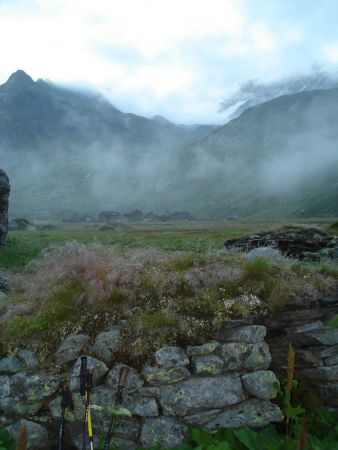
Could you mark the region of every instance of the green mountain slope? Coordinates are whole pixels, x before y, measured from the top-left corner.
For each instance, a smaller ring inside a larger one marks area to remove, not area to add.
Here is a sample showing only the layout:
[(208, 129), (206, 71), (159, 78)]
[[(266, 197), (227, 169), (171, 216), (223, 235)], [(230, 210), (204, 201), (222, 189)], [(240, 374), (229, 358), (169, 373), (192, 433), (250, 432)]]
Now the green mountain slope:
[[(280, 97), (247, 110), (234, 120), (204, 138), (185, 147), (180, 156), (179, 166), (185, 169), (186, 176), (184, 180), (177, 178), (177, 183), (182, 191), (187, 193), (185, 201), (198, 213), (220, 217), (238, 215), (242, 217), (293, 216), (307, 217), (316, 216), (338, 216), (338, 89), (327, 90), (306, 92)], [(190, 197), (187, 190), (188, 186), (194, 192)]]

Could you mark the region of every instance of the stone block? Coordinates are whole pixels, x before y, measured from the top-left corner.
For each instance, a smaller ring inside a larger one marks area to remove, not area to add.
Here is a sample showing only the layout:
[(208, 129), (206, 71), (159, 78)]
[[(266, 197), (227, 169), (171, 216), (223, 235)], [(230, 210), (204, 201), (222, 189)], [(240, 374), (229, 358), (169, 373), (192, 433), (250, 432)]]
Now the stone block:
[[(87, 361), (87, 367), (93, 369), (93, 385), (99, 385), (103, 378), (108, 372), (108, 368), (105, 363), (95, 358), (88, 356)], [(81, 358), (78, 358), (74, 365), (73, 369), (70, 375), (69, 384), (71, 390), (74, 391), (79, 390), (79, 381), (81, 362)]]
[(152, 385), (159, 386), (163, 384), (167, 384), (176, 383), (189, 377), (191, 373), (184, 367), (179, 367), (171, 368), (167, 369), (159, 367), (145, 366), (142, 372), (145, 379), (148, 383)]
[(226, 338), (226, 342), (251, 343), (258, 343), (263, 342), (266, 336), (267, 331), (265, 326), (257, 325), (249, 325), (242, 327), (230, 332)]
[(206, 355), (204, 356), (192, 357), (192, 365), (194, 373), (200, 375), (217, 375), (221, 374), (224, 364), (223, 360), (221, 360), (218, 356), (214, 355)]
[(27, 415), (31, 416), (37, 413), (43, 404), (43, 399), (40, 400), (28, 402), (21, 398), (17, 396), (13, 396), (9, 397), (5, 397), (0, 399), (0, 410), (6, 415), (18, 416), (23, 416)]
[(166, 368), (179, 367), (183, 367), (189, 365), (189, 360), (185, 351), (185, 350), (180, 347), (166, 346), (161, 348), (155, 352), (155, 359), (157, 364), (162, 367)]
[[(145, 417), (153, 417), (159, 415), (156, 399), (142, 396), (138, 393), (132, 394), (123, 394), (123, 402), (122, 407), (128, 410), (133, 415)], [(109, 387), (105, 385), (106, 386), (100, 386), (94, 389), (91, 396), (91, 403), (99, 406), (101, 408), (92, 413), (100, 420), (111, 415), (111, 411), (114, 407), (115, 403), (115, 396), (117, 389)]]
[(24, 349), (22, 349), (18, 351), (16, 355), (19, 360), (22, 361), (26, 369), (32, 370), (37, 368), (38, 366), (38, 360), (34, 353), (32, 351)]
[(312, 322), (300, 325), (294, 325), (286, 328), (285, 331), (289, 334), (299, 334), (311, 332), (315, 330), (322, 329), (323, 325), (321, 321), (315, 321), (313, 322)]
[[(126, 382), (125, 389), (124, 387), (124, 392), (128, 393), (137, 391), (143, 386), (144, 382), (143, 380), (136, 370), (132, 368), (130, 368)], [(115, 388), (117, 387), (118, 382), (120, 374), (120, 371), (124, 364), (117, 364), (110, 370), (107, 376), (106, 384)]]
[(5, 428), (17, 439), (22, 428), (26, 426), (27, 432), (27, 450), (36, 450), (49, 448), (50, 446), (47, 429), (43, 426), (37, 423), (23, 419)]
[(96, 336), (94, 344), (92, 347), (92, 352), (99, 358), (101, 358), (107, 361), (111, 360), (116, 352), (119, 350), (121, 339), (121, 326), (116, 326), (107, 331), (101, 332)]
[(220, 347), (220, 344), (216, 341), (212, 341), (205, 344), (198, 346), (188, 346), (187, 349), (187, 354), (189, 357), (198, 356), (204, 356), (212, 354)]
[(318, 392), (320, 397), (325, 403), (327, 405), (333, 407), (338, 408), (338, 382), (335, 382), (331, 383), (319, 384), (317, 388), (318, 388)]
[(338, 354), (335, 356), (333, 356), (329, 358), (324, 359), (325, 365), (338, 365)]
[(60, 384), (60, 379), (59, 377), (48, 372), (20, 372), (13, 375), (10, 379), (11, 391), (24, 402), (38, 402), (55, 394), (59, 388)]
[(77, 359), (78, 357), (89, 344), (90, 340), (89, 336), (82, 334), (71, 334), (64, 340), (56, 352), (55, 357), (56, 362), (60, 364), (68, 363)]
[(204, 410), (221, 408), (238, 403), (245, 399), (243, 391), (241, 380), (238, 375), (225, 375), (216, 377), (203, 377), (191, 378), (185, 381), (171, 385), (161, 387), (161, 404), (165, 415), (177, 415), (182, 416)]
[(269, 371), (257, 371), (242, 376), (242, 380), (245, 388), (252, 396), (265, 400), (269, 400), (277, 396), (277, 391), (276, 387), (279, 387), (279, 382), (276, 376), (273, 372)]
[(247, 426), (250, 427), (262, 427), (267, 425), (271, 422), (278, 422), (282, 421), (284, 417), (282, 412), (278, 406), (266, 400), (258, 399), (249, 399), (237, 405), (229, 407), (223, 411), (215, 418), (206, 423), (205, 426), (209, 431), (215, 431), (221, 428), (235, 428)]
[(309, 348), (309, 350), (314, 351), (316, 351), (317, 350), (320, 357), (323, 358), (327, 358), (336, 357), (334, 356), (338, 355), (338, 345), (333, 345), (335, 346), (331, 346), (315, 347)]
[(298, 341), (304, 345), (317, 345), (334, 346), (338, 344), (338, 329), (333, 327), (323, 326), (308, 332), (302, 334), (299, 338), (297, 337)]
[(24, 370), (24, 365), (20, 360), (13, 356), (9, 356), (4, 358), (0, 359), (0, 374), (13, 374), (21, 371)]
[(10, 377), (6, 375), (2, 375), (4, 376), (0, 376), (0, 399), (2, 398), (9, 397), (11, 393), (10, 381)]
[[(65, 417), (68, 423), (82, 422), (85, 408), (85, 402), (84, 397), (78, 393), (72, 393), (72, 397), (74, 405), (74, 410), (72, 411), (67, 407), (65, 411)], [(52, 418), (57, 419), (61, 417), (61, 395), (50, 402), (48, 406), (51, 414)], [(92, 399), (90, 403), (95, 404)], [(94, 418), (96, 410), (92, 417)]]
[(141, 438), (141, 443), (144, 447), (148, 448), (159, 445), (163, 448), (168, 449), (180, 445), (184, 439), (187, 431), (187, 427), (168, 417), (162, 417), (145, 419), (142, 429)]
[(221, 346), (220, 355), (224, 362), (224, 371), (245, 371), (264, 370), (268, 368), (271, 362), (271, 357), (268, 344), (264, 342), (253, 344), (243, 343), (226, 343)]
[(323, 366), (315, 368), (302, 370), (301, 373), (306, 377), (312, 380), (333, 381), (338, 381), (338, 365), (335, 365), (331, 366)]
[(218, 415), (221, 411), (221, 409), (213, 409), (211, 410), (198, 412), (198, 413), (185, 416), (182, 420), (189, 425), (199, 426), (203, 426), (208, 422), (217, 417)]
[(141, 431), (141, 420), (138, 418), (132, 417), (130, 418), (122, 419), (116, 431), (116, 436), (119, 438), (126, 440), (137, 441), (140, 435)]

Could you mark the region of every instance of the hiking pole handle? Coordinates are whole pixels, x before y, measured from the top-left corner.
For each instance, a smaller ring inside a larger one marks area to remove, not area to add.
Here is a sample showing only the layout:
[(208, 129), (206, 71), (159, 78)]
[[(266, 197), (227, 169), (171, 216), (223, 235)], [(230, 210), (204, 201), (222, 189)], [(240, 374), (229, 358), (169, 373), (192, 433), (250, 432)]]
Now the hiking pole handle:
[(80, 395), (83, 396), (85, 395), (87, 388), (87, 379), (88, 375), (87, 362), (87, 357), (88, 356), (85, 355), (81, 356), (80, 376)]
[[(122, 394), (123, 388), (125, 387), (130, 369), (128, 366), (123, 366), (120, 371), (118, 383), (117, 390), (115, 397), (115, 407), (117, 407), (122, 404), (123, 399)], [(103, 450), (109, 450), (110, 443), (113, 435), (114, 429), (113, 431), (114, 421), (114, 416), (112, 416), (108, 430), (106, 434), (105, 442), (104, 445)]]
[(128, 375), (130, 370), (130, 368), (126, 366), (123, 366), (120, 371), (119, 379), (118, 384), (118, 388), (124, 388), (126, 384)]
[(64, 439), (65, 423), (65, 413), (67, 406), (70, 410), (74, 411), (74, 406), (73, 402), (72, 395), (67, 382), (63, 382), (63, 392), (61, 400), (61, 419), (60, 424), (59, 435), (58, 450), (63, 450)]

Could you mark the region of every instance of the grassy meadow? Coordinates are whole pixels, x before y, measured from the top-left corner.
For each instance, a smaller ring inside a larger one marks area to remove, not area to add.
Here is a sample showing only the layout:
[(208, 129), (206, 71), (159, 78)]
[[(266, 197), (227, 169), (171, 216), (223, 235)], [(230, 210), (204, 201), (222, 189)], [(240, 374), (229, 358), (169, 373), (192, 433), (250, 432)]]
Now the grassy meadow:
[[(225, 240), (261, 231), (269, 230), (291, 222), (286, 219), (284, 221), (278, 220), (250, 221), (246, 220), (236, 221), (169, 222), (163, 223), (132, 223), (130, 227), (125, 229), (100, 231), (94, 228), (88, 228), (82, 224), (69, 224), (57, 223), (60, 229), (56, 231), (17, 231), (9, 233), (7, 246), (0, 249), (0, 269), (22, 268), (30, 261), (39, 256), (42, 250), (51, 245), (56, 245), (73, 240), (86, 244), (94, 242), (111, 245), (117, 245), (122, 248), (141, 248), (154, 247), (169, 251), (179, 251), (202, 252), (222, 249)], [(327, 228), (334, 222), (327, 219), (315, 219), (297, 222), (307, 224), (320, 224)]]
[[(338, 264), (332, 260), (318, 263), (301, 262), (291, 259), (267, 260), (259, 257), (251, 259), (236, 251), (223, 252), (223, 244), (226, 239), (275, 228), (284, 223), (273, 221), (226, 221), (202, 222), (174, 223), (133, 223), (122, 229), (102, 231), (79, 224), (59, 224), (60, 229), (53, 231), (25, 231), (9, 232), (8, 245), (0, 250), (0, 270), (5, 271), (12, 289), (0, 305), (0, 354), (10, 354), (21, 346), (38, 348), (41, 358), (50, 364), (50, 357), (64, 337), (72, 332), (85, 332), (92, 336), (123, 319), (127, 321), (124, 336), (124, 352), (118, 358), (141, 365), (160, 345), (198, 343), (212, 338), (215, 328), (234, 318), (244, 317), (251, 314), (276, 314), (286, 303), (295, 302), (301, 304), (336, 291), (338, 279)], [(330, 228), (332, 221), (317, 220), (306, 222)]]

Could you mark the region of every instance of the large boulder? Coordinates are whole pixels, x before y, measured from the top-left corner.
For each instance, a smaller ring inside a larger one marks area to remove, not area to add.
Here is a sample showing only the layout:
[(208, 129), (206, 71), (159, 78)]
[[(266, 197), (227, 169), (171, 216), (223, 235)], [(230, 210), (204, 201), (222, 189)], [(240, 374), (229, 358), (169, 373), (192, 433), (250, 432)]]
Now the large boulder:
[(6, 238), (8, 230), (8, 204), (10, 189), (9, 179), (6, 173), (0, 168), (0, 245), (4, 245), (6, 241)]

